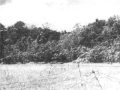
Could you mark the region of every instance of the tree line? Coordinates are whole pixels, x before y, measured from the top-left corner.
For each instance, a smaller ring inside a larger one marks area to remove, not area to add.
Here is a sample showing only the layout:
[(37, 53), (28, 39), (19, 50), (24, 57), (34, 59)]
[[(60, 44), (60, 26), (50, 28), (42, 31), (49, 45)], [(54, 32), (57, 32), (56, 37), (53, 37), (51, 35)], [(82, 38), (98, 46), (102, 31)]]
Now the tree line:
[(50, 29), (49, 27), (45, 27), (43, 28), (34, 26), (30, 27), (25, 24), (24, 22), (20, 21), (16, 22), (13, 26), (6, 27), (2, 24), (0, 24), (0, 30), (5, 30), (4, 37), (3, 35), (4, 45), (4, 58), (1, 58), (0, 61), (2, 63), (10, 64), (17, 63), (21, 63), (36, 62), (34, 63), (41, 62), (49, 63), (52, 62), (70, 62), (77, 59), (81, 60), (81, 62), (92, 62), (96, 63), (101, 62), (101, 63), (106, 62), (119, 62), (120, 60), (120, 20), (119, 16), (115, 16), (111, 17), (107, 20), (100, 20), (96, 19), (93, 23), (89, 23), (88, 25), (84, 26), (79, 26), (77, 23), (75, 28), (71, 32), (63, 31), (59, 32), (55, 30)]

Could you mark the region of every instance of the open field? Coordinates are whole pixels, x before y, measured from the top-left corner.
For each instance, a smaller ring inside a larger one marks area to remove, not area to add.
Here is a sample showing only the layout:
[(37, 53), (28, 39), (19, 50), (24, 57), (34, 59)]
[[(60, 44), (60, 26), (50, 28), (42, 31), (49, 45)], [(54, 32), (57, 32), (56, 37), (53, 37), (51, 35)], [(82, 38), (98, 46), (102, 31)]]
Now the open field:
[(65, 64), (35, 64), (17, 65), (0, 65), (0, 90), (119, 90), (120, 88), (120, 64), (80, 64), (79, 69), (78, 66), (76, 63), (67, 63)]

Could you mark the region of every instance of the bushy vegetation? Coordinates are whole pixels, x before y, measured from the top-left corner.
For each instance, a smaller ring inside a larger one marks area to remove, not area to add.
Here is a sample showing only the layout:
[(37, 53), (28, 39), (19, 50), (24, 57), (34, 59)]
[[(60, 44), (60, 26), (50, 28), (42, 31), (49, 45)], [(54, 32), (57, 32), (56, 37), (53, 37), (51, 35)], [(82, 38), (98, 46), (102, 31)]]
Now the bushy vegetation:
[(107, 21), (103, 20), (100, 20), (96, 19), (96, 21), (87, 25), (82, 27), (76, 26), (76, 27), (72, 32), (68, 32), (64, 31), (60, 32), (53, 30), (48, 27), (40, 28), (42, 27), (28, 27), (24, 22), (20, 21), (16, 22), (13, 26), (9, 26), (6, 29), (4, 25), (0, 24), (0, 30), (6, 30), (3, 37), (4, 45), (4, 58), (1, 58), (1, 63), (8, 63), (8, 64), (12, 63), (16, 63), (21, 62), (19, 63), (38, 62), (47, 62), (45, 63), (52, 62), (70, 62), (77, 59), (77, 58), (86, 60), (89, 62), (97, 63), (110, 62), (120, 62), (120, 20), (119, 16), (112, 16), (114, 17), (110, 17)]

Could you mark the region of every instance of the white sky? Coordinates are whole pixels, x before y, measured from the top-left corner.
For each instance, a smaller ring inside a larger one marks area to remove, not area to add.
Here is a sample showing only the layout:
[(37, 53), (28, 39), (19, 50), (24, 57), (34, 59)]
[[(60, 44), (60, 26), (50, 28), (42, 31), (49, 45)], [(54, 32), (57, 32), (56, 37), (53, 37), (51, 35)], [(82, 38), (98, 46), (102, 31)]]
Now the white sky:
[(96, 18), (101, 19), (107, 19), (111, 16), (116, 15), (120, 15), (120, 0), (13, 0), (10, 2), (0, 6), (0, 22), (7, 26), (14, 24), (17, 21), (23, 21), (28, 24), (33, 24), (39, 26), (44, 23), (46, 22), (50, 23), (52, 28), (54, 29), (61, 30), (68, 30), (66, 31), (72, 30), (72, 29), (76, 23), (80, 23), (82, 25), (88, 24), (89, 23), (95, 21)]

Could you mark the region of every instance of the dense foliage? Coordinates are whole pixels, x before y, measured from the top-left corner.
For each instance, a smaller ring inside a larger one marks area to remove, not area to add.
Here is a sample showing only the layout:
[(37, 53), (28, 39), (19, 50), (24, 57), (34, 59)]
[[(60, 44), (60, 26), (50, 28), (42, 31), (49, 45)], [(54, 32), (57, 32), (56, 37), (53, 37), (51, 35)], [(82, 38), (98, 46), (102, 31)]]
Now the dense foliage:
[(82, 27), (76, 26), (72, 32), (68, 32), (64, 31), (60, 32), (53, 30), (48, 27), (40, 28), (42, 27), (28, 27), (24, 22), (20, 21), (19, 21), (12, 26), (8, 26), (6, 29), (4, 25), (0, 24), (0, 30), (6, 30), (3, 37), (4, 41), (4, 58), (1, 58), (1, 63), (6, 63), (8, 64), (21, 62), (19, 63), (38, 62), (47, 62), (45, 63), (52, 62), (70, 62), (74, 60), (78, 59), (84, 62), (84, 61), (97, 63), (100, 62), (120, 62), (120, 18), (117, 16), (112, 16), (114, 17), (110, 17), (107, 21), (103, 20), (100, 20), (96, 19), (96, 21), (87, 25)]

